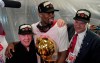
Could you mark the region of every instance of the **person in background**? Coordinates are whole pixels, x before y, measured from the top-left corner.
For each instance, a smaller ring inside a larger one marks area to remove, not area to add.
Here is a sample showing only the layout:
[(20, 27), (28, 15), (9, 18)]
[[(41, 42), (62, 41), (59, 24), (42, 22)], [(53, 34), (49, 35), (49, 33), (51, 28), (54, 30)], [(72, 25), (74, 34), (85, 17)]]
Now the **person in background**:
[(5, 53), (4, 55), (7, 45), (8, 47), (8, 44), (5, 38), (6, 35), (3, 28), (1, 22), (0, 24), (0, 63), (5, 63)]
[[(8, 44), (5, 38), (6, 35), (4, 30), (2, 26), (2, 23), (0, 21), (0, 63), (5, 63), (5, 52), (6, 48), (8, 45)], [(20, 8), (21, 7), (21, 3), (17, 1), (12, 1), (4, 0), (0, 0), (0, 6), (1, 8), (6, 7), (10, 8), (8, 7), (13, 8)]]
[[(56, 11), (60, 11), (56, 9), (55, 10), (52, 3), (48, 1), (45, 1), (41, 3), (38, 5), (38, 13), (41, 20), (42, 21), (38, 21), (37, 23), (32, 24), (33, 32), (34, 32), (34, 36), (35, 44), (37, 39), (37, 38), (42, 36), (43, 38), (43, 36), (47, 38), (48, 38), (48, 37), (54, 41), (56, 45), (55, 44), (56, 48), (56, 51), (54, 52), (56, 52), (54, 56), (55, 56), (55, 59), (56, 63), (64, 63), (64, 62), (66, 58), (66, 53), (68, 46), (69, 41), (68, 40), (67, 28), (65, 24), (63, 27), (58, 27), (57, 23), (58, 21), (62, 21), (62, 19), (54, 20), (54, 15), (55, 17), (54, 12)], [(6, 53), (5, 53), (7, 57), (11, 58), (12, 56), (10, 52), (10, 50), (11, 48), (14, 52), (14, 44), (9, 44), (9, 46), (7, 48)], [(41, 63), (41, 59), (40, 61), (38, 57), (38, 59), (39, 63)]]
[[(79, 9), (76, 13), (76, 14), (74, 18), (74, 22), (72, 27), (71, 25), (69, 31), (68, 29), (69, 35), (70, 44), (67, 51), (67, 62), (65, 63), (100, 63), (100, 37), (98, 36), (93, 32), (89, 29), (87, 27), (87, 23), (91, 22), (90, 21), (91, 16), (91, 12), (89, 10), (85, 9)], [(76, 44), (74, 39), (74, 42), (73, 42), (72, 42), (74, 37), (75, 34), (77, 34), (76, 42)], [(72, 43), (75, 43), (74, 44), (74, 48), (72, 47), (73, 45)], [(72, 49), (71, 48), (73, 48), (73, 52)]]
[(32, 28), (31, 25), (27, 24), (23, 24), (19, 26), (18, 36), (20, 41), (19, 40), (18, 44), (16, 44), (14, 48), (15, 50), (15, 52), (12, 52), (11, 50), (11, 52), (13, 56), (13, 57), (8, 59), (7, 57), (6, 62), (7, 63), (37, 63), (37, 59), (36, 52), (35, 44), (32, 36), (33, 36)]

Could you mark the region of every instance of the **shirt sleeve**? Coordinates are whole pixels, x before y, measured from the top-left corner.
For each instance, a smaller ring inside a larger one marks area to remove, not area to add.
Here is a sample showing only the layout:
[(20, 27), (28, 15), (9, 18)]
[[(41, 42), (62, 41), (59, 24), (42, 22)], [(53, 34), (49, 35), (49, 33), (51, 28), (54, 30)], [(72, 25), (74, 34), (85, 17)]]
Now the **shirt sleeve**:
[(68, 49), (69, 40), (68, 39), (68, 35), (67, 26), (66, 25), (62, 27), (58, 27), (59, 33), (59, 46), (58, 44), (59, 48), (59, 52), (64, 51)]

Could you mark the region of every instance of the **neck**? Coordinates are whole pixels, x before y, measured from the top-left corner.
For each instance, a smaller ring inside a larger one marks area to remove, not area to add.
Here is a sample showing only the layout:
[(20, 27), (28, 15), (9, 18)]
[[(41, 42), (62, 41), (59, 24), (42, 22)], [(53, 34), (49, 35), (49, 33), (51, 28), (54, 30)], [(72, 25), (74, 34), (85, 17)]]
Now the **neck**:
[(43, 26), (46, 26), (48, 24), (42, 21), (39, 23)]

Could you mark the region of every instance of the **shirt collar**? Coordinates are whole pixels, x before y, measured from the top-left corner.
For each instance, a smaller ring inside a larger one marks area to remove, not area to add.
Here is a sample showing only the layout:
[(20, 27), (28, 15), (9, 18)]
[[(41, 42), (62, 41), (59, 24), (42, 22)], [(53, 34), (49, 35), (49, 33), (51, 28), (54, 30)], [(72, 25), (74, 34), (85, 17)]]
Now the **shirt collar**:
[[(85, 31), (78, 34), (79, 38), (80, 38), (86, 35), (87, 27)], [(77, 33), (76, 31), (75, 34)]]

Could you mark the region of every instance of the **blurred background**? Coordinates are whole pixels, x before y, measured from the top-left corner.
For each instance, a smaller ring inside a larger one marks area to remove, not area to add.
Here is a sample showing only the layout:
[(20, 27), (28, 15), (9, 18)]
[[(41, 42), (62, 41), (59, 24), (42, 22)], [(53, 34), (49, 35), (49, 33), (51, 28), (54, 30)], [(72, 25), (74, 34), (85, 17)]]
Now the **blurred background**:
[[(5, 8), (0, 8), (0, 22), (1, 22), (6, 33), (6, 38), (9, 43), (14, 41), (18, 41), (18, 26), (24, 23), (26, 23), (31, 24), (36, 22), (40, 20), (38, 16), (38, 9), (37, 11), (38, 5), (39, 3), (45, 1), (45, 0), (11, 0), (13, 1), (17, 1), (21, 2), (21, 8), (9, 8), (3, 7)], [(46, 0), (52, 2), (54, 5), (54, 7), (60, 10), (59, 12), (55, 12), (55, 19), (59, 19), (60, 18), (64, 19), (66, 23), (73, 23), (73, 17), (75, 16), (75, 12), (79, 9), (87, 9), (91, 11), (92, 15), (91, 21), (90, 23), (91, 25), (95, 25), (96, 26), (95, 29), (97, 29), (97, 25), (99, 30), (100, 22), (100, 0)], [(99, 32), (100, 34), (100, 29)]]

